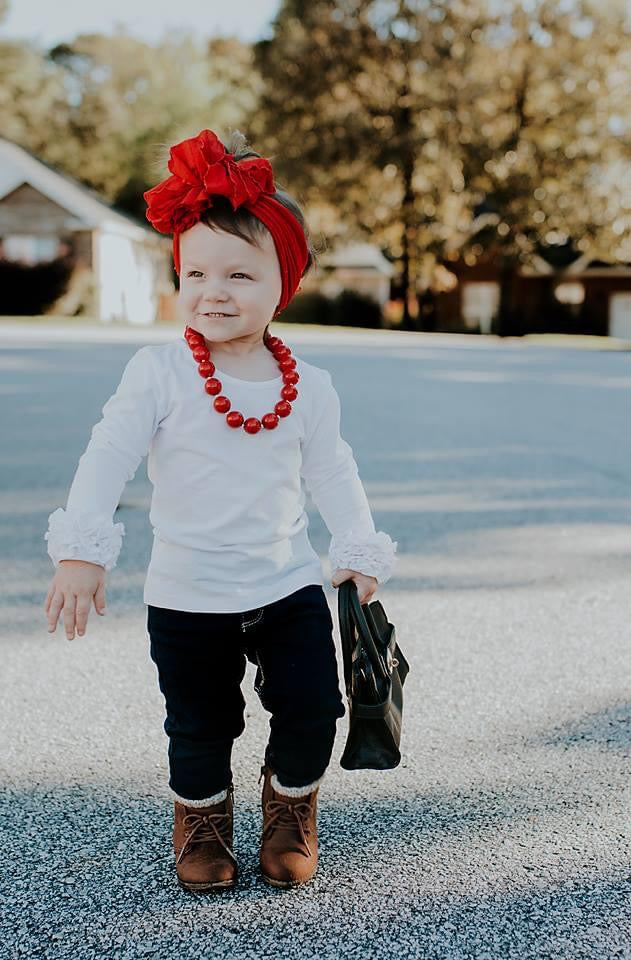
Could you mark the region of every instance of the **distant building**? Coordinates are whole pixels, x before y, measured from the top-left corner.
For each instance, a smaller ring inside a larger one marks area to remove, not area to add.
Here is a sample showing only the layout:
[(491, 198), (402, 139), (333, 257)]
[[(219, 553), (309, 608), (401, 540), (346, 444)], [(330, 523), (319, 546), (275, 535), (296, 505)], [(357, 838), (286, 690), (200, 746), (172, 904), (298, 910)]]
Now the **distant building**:
[[(114, 209), (93, 191), (69, 177), (55, 170), (12, 141), (0, 137), (0, 260), (32, 267), (61, 258), (70, 258), (75, 265), (69, 289), (57, 302), (55, 311), (70, 314), (85, 312), (85, 300), (89, 288), (91, 314), (102, 321), (149, 325), (160, 319), (163, 307), (173, 290), (170, 249), (170, 240), (159, 235), (150, 226)], [(11, 298), (6, 288), (0, 295), (0, 313), (7, 313), (6, 304)]]
[(357, 243), (340, 247), (329, 253), (320, 256), (318, 265), (307, 276), (303, 282), (303, 289), (308, 290), (317, 290), (327, 296), (334, 297), (344, 290), (352, 290), (370, 297), (383, 307), (390, 297), (391, 279), (395, 270), (394, 266), (384, 255), (377, 245), (366, 243)]
[[(631, 264), (613, 264), (590, 260), (589, 256), (567, 253), (563, 256), (550, 250), (533, 257), (530, 265), (519, 265), (507, 279), (509, 316), (508, 327), (501, 332), (512, 334), (556, 332), (597, 335), (631, 339)], [(461, 259), (444, 263), (442, 270), (450, 279), (433, 297), (432, 329), (443, 331), (476, 332), (486, 333), (494, 331), (499, 303), (501, 275), (499, 264), (492, 259), (481, 257), (473, 264)]]

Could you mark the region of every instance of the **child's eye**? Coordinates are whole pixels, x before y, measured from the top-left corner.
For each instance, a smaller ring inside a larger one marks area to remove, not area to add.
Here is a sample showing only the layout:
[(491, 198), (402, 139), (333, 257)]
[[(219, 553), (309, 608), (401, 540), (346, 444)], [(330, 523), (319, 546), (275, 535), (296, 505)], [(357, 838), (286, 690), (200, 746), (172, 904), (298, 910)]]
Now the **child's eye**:
[[(202, 275), (201, 271), (192, 270), (187, 272), (187, 277), (198, 276)], [(241, 272), (236, 272), (231, 275), (234, 276), (242, 276), (248, 279), (253, 279), (248, 275)]]

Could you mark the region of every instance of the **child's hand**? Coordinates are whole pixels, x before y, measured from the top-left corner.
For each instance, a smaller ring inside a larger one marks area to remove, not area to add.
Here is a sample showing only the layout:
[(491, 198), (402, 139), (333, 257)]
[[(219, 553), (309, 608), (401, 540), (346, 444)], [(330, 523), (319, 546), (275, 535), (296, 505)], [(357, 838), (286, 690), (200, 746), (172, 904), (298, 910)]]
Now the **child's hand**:
[(356, 585), (360, 604), (364, 604), (369, 602), (376, 591), (378, 585), (378, 581), (375, 577), (362, 574), (356, 571), (348, 569), (336, 569), (332, 578), (332, 586), (336, 588), (342, 583), (349, 579), (353, 579)]
[(80, 560), (65, 560), (60, 562), (49, 589), (44, 606), (48, 621), (48, 632), (54, 632), (57, 626), (58, 619), (62, 611), (67, 638), (73, 640), (76, 629), (79, 636), (84, 635), (92, 600), (96, 610), (101, 615), (105, 615), (105, 570), (103, 566)]

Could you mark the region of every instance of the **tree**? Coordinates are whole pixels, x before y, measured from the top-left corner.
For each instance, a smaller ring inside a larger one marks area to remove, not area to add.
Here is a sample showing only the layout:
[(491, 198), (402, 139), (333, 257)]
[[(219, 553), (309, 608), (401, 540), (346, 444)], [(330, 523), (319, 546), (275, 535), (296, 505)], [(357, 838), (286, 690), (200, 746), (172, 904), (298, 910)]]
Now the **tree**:
[[(538, 245), (571, 234), (589, 244), (605, 225), (591, 182), (602, 165), (602, 150), (612, 148), (604, 92), (608, 74), (621, 48), (622, 9), (614, 4), (598, 8), (584, 0), (531, 0), (527, 3), (496, 4), (489, 0), (391, 0), (285, 0), (275, 21), (273, 38), (256, 44), (256, 63), (263, 80), (260, 108), (251, 123), (275, 157), (275, 168), (321, 212), (320, 222), (334, 237), (343, 231), (335, 215), (386, 246), (400, 262), (405, 297), (403, 326), (413, 326), (417, 315), (416, 292), (420, 275), (429, 276), (433, 261), (462, 254), (470, 258), (492, 249), (503, 262), (504, 294), (517, 261), (532, 254)], [(321, 196), (329, 201), (322, 214)]]
[(64, 169), (94, 186), (107, 197), (139, 215), (144, 216), (143, 191), (165, 172), (163, 168), (169, 145), (206, 126), (219, 125), (251, 108), (250, 86), (248, 82), (248, 47), (236, 39), (220, 38), (207, 46), (184, 34), (165, 39), (155, 47), (120, 32), (112, 36), (88, 35), (78, 37), (70, 44), (61, 44), (50, 52), (50, 59), (64, 71), (69, 103), (67, 134), (56, 148), (55, 162)]
[(164, 176), (169, 145), (206, 127), (218, 128), (239, 124), (256, 101), (255, 75), (251, 66), (251, 47), (235, 38), (222, 37), (201, 43), (184, 34), (167, 38), (155, 47), (120, 32), (112, 36), (82, 35), (45, 53), (26, 43), (0, 44), (0, 132), (24, 146), (40, 158), (98, 191), (107, 199), (144, 220), (143, 191)]
[(0, 134), (13, 140), (35, 153), (45, 151), (50, 140), (54, 141), (60, 125), (63, 126), (67, 112), (66, 93), (61, 75), (54, 65), (47, 63), (43, 54), (32, 45), (13, 41), (0, 41)]
[(274, 38), (256, 45), (256, 63), (264, 82), (259, 113), (252, 121), (277, 157), (275, 166), (314, 203), (323, 193), (329, 203), (320, 222), (331, 233), (341, 235), (342, 229), (330, 212), (336, 210), (340, 221), (355, 224), (358, 232), (388, 246), (400, 263), (402, 285), (405, 292), (403, 326), (411, 326), (418, 313), (416, 282), (422, 259), (442, 242), (436, 227), (440, 208), (453, 189), (453, 177), (461, 178), (448, 144), (441, 141), (447, 97), (442, 75), (447, 69), (454, 36), (462, 37), (458, 51), (466, 60), (480, 16), (476, 5), (417, 4), (414, 12), (403, 3), (367, 2), (363, 0), (286, 0), (274, 23)]
[[(464, 230), (449, 237), (445, 255), (463, 254), (471, 264), (481, 255), (494, 255), (500, 263), (500, 302), (497, 330), (501, 333), (512, 324), (509, 294), (516, 267), (544, 248), (574, 243), (579, 251), (623, 253), (620, 243), (611, 245), (611, 229), (617, 218), (605, 212), (600, 184), (623, 145), (610, 126), (613, 105), (610, 89), (614, 66), (625, 54), (621, 34), (624, 20), (622, 8), (614, 4), (595, 5), (581, 0), (533, 0), (528, 4), (512, 4), (493, 27), (485, 29), (486, 56), (479, 58), (469, 84), (473, 123), (468, 124), (461, 115), (457, 124), (462, 142), (462, 161), (469, 216)], [(612, 196), (611, 183), (606, 192), (608, 202)]]

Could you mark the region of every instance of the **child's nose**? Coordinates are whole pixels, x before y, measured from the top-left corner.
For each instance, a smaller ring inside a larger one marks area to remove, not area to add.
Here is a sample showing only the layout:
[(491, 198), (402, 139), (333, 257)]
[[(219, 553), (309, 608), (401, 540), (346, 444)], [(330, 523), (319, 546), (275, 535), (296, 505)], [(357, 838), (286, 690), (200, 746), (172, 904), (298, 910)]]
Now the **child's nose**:
[(219, 303), (227, 301), (229, 298), (226, 289), (220, 284), (209, 284), (204, 286), (201, 297), (203, 302), (211, 306), (215, 303)]

